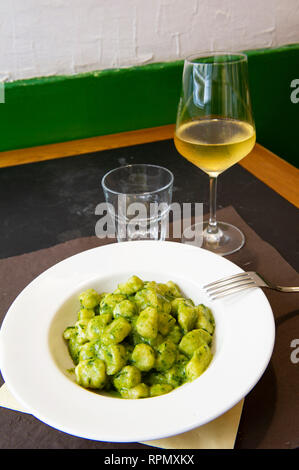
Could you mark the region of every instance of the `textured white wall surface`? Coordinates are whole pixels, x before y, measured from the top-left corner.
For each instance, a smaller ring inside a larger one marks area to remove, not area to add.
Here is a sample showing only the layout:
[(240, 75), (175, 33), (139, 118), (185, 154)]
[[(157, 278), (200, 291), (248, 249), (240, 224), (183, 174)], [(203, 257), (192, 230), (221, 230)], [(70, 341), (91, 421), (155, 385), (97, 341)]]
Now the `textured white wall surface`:
[(0, 0), (0, 74), (8, 80), (54, 75), (71, 74), (110, 68), (126, 67), (163, 61), (177, 60), (195, 52), (211, 50), (244, 50), (254, 48), (271, 47), (299, 42), (299, 0)]

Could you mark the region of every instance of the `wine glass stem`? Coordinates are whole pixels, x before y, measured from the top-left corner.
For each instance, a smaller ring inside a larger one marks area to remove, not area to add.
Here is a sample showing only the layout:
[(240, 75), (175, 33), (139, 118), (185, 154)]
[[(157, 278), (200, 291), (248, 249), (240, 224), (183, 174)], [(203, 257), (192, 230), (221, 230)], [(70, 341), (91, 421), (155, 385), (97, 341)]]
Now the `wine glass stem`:
[(218, 233), (218, 229), (216, 217), (216, 209), (217, 187), (217, 177), (212, 177), (211, 175), (209, 179), (210, 191), (210, 210), (209, 223), (207, 229), (207, 233), (212, 234), (216, 234)]

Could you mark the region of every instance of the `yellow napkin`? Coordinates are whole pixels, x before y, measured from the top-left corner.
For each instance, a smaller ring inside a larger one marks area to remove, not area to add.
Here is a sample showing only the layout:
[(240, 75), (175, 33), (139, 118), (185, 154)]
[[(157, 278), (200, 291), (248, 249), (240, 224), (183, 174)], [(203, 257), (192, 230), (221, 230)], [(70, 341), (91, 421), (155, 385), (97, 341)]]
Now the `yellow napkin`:
[(6, 384), (5, 383), (1, 386), (0, 391), (0, 406), (14, 410), (26, 413), (30, 413), (29, 411), (24, 408), (24, 406), (19, 403), (11, 393), (8, 388)]
[[(207, 424), (192, 430), (188, 432), (171, 437), (153, 441), (147, 441), (142, 443), (150, 446), (167, 449), (233, 449), (241, 415), (244, 400), (241, 400), (238, 404), (221, 416)], [(6, 384), (3, 384), (0, 389), (0, 406), (25, 413), (30, 413), (15, 398), (9, 390)]]

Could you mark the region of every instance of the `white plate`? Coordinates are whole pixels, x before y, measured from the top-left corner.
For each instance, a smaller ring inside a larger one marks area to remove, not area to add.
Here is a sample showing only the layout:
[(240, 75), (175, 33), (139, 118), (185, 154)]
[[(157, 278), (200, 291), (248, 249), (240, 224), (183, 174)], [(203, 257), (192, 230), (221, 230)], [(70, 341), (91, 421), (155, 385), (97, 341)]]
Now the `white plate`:
[[(202, 291), (201, 286), (223, 276), (243, 272), (240, 268), (222, 257), (197, 247), (172, 242), (138, 241), (107, 245), (80, 253), (57, 264), (40, 275), (25, 288), (11, 306), (3, 322), (0, 332), (0, 366), (4, 379), (12, 393), (35, 417), (53, 427), (70, 434), (89, 439), (111, 442), (132, 442), (158, 439), (184, 432), (213, 420), (235, 405), (254, 387), (266, 368), (272, 353), (275, 335), (274, 321), (271, 308), (263, 292), (258, 287), (211, 303)], [(62, 334), (65, 327), (74, 323), (79, 305), (76, 297), (84, 288), (93, 287), (101, 291), (110, 291), (134, 273), (145, 280), (165, 281), (170, 280), (177, 282), (185, 294), (197, 303), (205, 303), (212, 308), (216, 320), (215, 353), (209, 368), (197, 379), (163, 396), (137, 400), (128, 400), (104, 396), (87, 390), (76, 384), (72, 375), (66, 371), (72, 366)]]

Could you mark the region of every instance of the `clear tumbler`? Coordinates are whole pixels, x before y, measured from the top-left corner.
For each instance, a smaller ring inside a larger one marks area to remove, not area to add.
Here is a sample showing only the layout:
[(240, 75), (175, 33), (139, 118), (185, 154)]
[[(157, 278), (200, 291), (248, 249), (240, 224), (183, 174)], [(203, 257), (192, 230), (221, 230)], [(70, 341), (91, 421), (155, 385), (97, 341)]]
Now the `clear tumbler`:
[(104, 192), (107, 209), (115, 229), (116, 238), (118, 242), (137, 240), (165, 240), (168, 228), (169, 218), (169, 212), (172, 199), (172, 193), (174, 176), (171, 171), (160, 166), (147, 164), (133, 164), (120, 167), (110, 171), (102, 178), (102, 187)]

